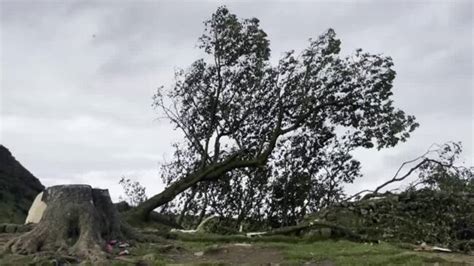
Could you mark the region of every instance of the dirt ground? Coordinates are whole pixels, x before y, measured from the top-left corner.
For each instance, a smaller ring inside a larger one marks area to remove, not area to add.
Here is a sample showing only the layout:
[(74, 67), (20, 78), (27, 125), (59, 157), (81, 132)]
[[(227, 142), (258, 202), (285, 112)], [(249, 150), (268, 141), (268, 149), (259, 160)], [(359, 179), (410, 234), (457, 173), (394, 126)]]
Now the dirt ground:
[(266, 264), (276, 264), (284, 262), (284, 255), (278, 250), (274, 248), (268, 248), (234, 244), (226, 244), (224, 245), (198, 252), (180, 251), (164, 255), (173, 263), (182, 264), (193, 264), (214, 263), (237, 264), (248, 263), (261, 265)]

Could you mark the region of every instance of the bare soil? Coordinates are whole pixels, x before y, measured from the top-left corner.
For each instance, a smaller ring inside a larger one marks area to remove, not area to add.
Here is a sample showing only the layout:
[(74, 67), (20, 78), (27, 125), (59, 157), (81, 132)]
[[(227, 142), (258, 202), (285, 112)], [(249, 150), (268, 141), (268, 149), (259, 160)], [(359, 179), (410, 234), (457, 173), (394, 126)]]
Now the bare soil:
[(168, 259), (174, 263), (186, 264), (189, 263), (197, 264), (214, 263), (237, 264), (250, 264), (255, 265), (278, 264), (284, 262), (284, 256), (279, 249), (262, 247), (241, 245), (237, 244), (226, 244), (220, 246), (212, 247), (200, 252), (181, 252), (167, 255)]

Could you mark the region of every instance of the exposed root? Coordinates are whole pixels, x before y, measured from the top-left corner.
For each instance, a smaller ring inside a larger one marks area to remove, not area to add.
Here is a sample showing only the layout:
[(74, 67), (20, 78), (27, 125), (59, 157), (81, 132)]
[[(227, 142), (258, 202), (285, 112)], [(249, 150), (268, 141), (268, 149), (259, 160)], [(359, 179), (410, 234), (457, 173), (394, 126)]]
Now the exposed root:
[(120, 221), (117, 213), (111, 201), (107, 190), (92, 189), (89, 185), (70, 185), (68, 186), (57, 186), (48, 188), (44, 193), (47, 206), (39, 223), (30, 231), (8, 242), (5, 247), (5, 251), (24, 255), (40, 253), (63, 254), (84, 259), (91, 261), (99, 261), (106, 258), (107, 254), (104, 250), (105, 244), (108, 240), (122, 238), (122, 234), (120, 230)]

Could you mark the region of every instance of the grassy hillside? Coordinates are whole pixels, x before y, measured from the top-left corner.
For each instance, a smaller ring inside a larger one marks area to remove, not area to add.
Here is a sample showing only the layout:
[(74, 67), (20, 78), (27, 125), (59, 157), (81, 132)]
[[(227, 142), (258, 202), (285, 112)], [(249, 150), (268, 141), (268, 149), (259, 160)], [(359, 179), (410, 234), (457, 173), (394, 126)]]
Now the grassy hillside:
[(0, 223), (23, 223), (27, 215), (30, 205), (38, 193), (44, 189), (44, 187), (36, 177), (34, 176), (16, 160), (8, 149), (2, 145), (0, 145)]

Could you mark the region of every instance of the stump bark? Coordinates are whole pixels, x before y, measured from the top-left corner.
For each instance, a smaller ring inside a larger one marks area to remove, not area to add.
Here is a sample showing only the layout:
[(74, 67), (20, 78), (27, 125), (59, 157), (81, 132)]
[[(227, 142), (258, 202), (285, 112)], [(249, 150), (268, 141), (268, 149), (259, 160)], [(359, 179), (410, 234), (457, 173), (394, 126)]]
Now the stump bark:
[(107, 255), (104, 251), (106, 241), (114, 239), (122, 239), (121, 222), (117, 211), (110, 198), (108, 190), (94, 189), (88, 185), (61, 185), (47, 188), (43, 194), (43, 200), (47, 205), (39, 223), (30, 231), (7, 243), (6, 247), (7, 251), (20, 254), (33, 254), (39, 252), (65, 253), (71, 255), (92, 260), (99, 260)]

